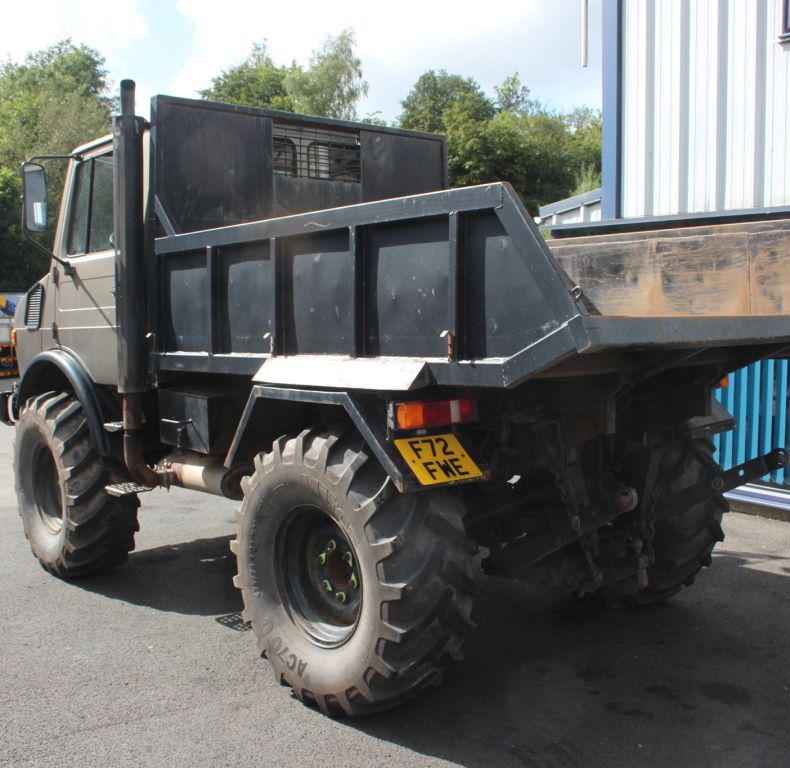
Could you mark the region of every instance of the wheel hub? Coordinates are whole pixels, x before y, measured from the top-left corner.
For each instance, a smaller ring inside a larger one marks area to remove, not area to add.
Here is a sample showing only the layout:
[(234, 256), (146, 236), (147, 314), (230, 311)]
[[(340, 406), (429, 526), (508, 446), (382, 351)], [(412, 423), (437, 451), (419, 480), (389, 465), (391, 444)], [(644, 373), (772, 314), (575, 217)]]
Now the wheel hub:
[(355, 593), (359, 587), (359, 579), (355, 570), (356, 566), (353, 553), (347, 543), (343, 540), (340, 546), (335, 538), (330, 538), (315, 559), (320, 568), (323, 575), (320, 586), (326, 592), (332, 594), (338, 602), (344, 603), (355, 598)]
[(280, 592), (292, 620), (306, 632), (318, 645), (331, 647), (343, 644), (353, 632), (359, 617), (362, 595), (362, 579), (354, 549), (340, 527), (324, 510), (309, 505), (292, 510), (289, 521), (279, 538), (278, 553), (278, 571), (280, 575)]

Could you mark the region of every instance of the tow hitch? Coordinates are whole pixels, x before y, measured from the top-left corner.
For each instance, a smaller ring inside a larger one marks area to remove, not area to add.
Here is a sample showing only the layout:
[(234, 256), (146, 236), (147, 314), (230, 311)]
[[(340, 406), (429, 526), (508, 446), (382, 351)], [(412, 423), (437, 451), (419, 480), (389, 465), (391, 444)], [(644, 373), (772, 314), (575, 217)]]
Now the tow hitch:
[(777, 448), (768, 453), (745, 462), (724, 472), (713, 471), (699, 482), (693, 485), (683, 489), (672, 495), (672, 507), (676, 509), (688, 509), (716, 495), (725, 493), (745, 484), (753, 481), (784, 467), (788, 465), (788, 453), (785, 449)]

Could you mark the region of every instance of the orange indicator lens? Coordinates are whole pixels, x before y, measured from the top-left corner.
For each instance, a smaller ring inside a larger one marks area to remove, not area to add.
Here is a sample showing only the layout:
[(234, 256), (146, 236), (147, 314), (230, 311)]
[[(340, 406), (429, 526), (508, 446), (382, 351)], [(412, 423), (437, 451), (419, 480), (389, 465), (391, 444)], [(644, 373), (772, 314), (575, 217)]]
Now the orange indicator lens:
[(477, 405), (475, 399), (465, 399), (458, 399), (422, 402), (408, 402), (395, 404), (396, 420), (398, 428), (406, 430), (468, 422), (477, 420)]

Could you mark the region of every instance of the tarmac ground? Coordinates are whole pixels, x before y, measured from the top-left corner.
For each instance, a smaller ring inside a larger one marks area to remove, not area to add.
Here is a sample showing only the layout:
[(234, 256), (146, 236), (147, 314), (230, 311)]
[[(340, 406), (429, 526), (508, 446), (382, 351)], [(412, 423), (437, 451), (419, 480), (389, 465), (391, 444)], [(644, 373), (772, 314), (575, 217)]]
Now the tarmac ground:
[(141, 532), (127, 564), (112, 572), (64, 583), (46, 573), (32, 557), (17, 513), (12, 470), (13, 428), (0, 427), (0, 766), (27, 767), (253, 766), (310, 767), (459, 765), (474, 768), (718, 767), (787, 768), (790, 760), (790, 523), (731, 513), (725, 520), (726, 541), (717, 549), (713, 564), (692, 587), (661, 606), (629, 612), (597, 609), (514, 582), (486, 579), (476, 613), (478, 630), (467, 645), (465, 662), (443, 684), (395, 711), (359, 720), (332, 720), (301, 704), (273, 679), (268, 662), (258, 658), (253, 637), (240, 620), (241, 599), (230, 582), (236, 566), (227, 546), (233, 532), (230, 501), (175, 489), (142, 495)]

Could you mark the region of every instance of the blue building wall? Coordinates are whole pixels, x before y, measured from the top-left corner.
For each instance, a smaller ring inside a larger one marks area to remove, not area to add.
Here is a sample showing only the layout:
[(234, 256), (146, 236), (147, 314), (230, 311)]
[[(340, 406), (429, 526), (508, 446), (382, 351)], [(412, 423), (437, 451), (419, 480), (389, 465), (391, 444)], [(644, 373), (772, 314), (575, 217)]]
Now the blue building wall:
[[(732, 431), (716, 436), (717, 459), (725, 470), (778, 447), (785, 447), (790, 433), (788, 398), (788, 360), (764, 360), (730, 374), (728, 387), (716, 390), (715, 397), (735, 418), (738, 426)], [(790, 471), (781, 469), (764, 478), (764, 482), (790, 489)]]

